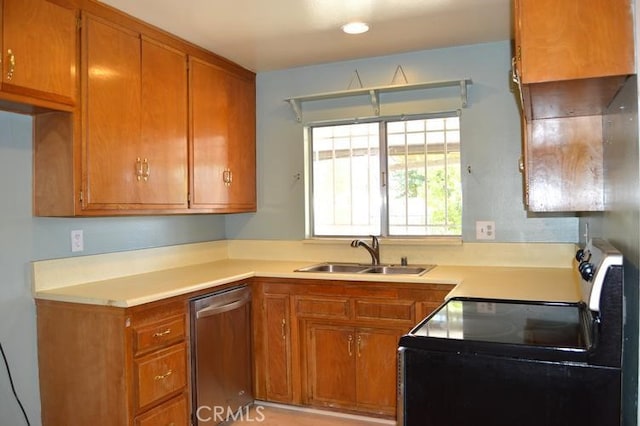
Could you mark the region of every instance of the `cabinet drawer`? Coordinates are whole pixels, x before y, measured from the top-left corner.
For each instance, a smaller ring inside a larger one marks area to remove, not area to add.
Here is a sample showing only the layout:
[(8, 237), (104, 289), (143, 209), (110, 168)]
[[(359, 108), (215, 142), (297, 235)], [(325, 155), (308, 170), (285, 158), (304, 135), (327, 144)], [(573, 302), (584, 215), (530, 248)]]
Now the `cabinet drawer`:
[(140, 416), (135, 419), (135, 426), (156, 426), (160, 425), (183, 426), (189, 426), (188, 406), (186, 397), (183, 393), (183, 395), (159, 406)]
[(349, 319), (349, 299), (343, 298), (332, 298), (310, 297), (298, 297), (296, 300), (296, 313), (300, 316), (323, 317), (328, 317), (338, 319)]
[(185, 339), (185, 320), (184, 316), (180, 315), (175, 317), (169, 318), (158, 322), (134, 329), (134, 353), (139, 354), (163, 347)]
[(411, 301), (400, 300), (394, 301), (360, 300), (355, 300), (355, 318), (359, 320), (367, 320), (371, 319), (382, 320), (392, 320), (396, 322), (402, 321), (403, 322), (414, 323), (415, 317), (415, 303)]
[(185, 344), (179, 344), (142, 357), (134, 361), (135, 378), (137, 403), (137, 408), (142, 408), (173, 393), (184, 389), (187, 383), (186, 376), (186, 351)]

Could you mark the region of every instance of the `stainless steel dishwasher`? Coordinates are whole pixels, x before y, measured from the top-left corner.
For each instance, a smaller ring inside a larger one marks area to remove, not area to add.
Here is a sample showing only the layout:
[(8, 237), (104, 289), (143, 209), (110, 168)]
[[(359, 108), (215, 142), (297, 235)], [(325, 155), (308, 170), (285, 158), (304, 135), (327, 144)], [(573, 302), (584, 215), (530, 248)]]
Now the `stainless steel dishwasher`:
[(205, 295), (190, 301), (192, 359), (192, 367), (193, 425), (208, 426), (224, 422), (229, 418), (235, 418), (253, 402), (252, 385), (251, 350), (251, 289), (245, 285)]

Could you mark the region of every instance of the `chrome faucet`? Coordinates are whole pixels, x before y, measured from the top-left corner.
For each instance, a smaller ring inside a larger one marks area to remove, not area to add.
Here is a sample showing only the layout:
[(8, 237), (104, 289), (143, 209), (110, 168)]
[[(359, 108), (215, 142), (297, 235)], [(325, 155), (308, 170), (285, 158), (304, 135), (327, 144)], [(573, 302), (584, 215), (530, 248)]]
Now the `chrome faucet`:
[(372, 265), (380, 265), (380, 255), (379, 242), (376, 236), (371, 235), (372, 241), (371, 246), (362, 240), (353, 240), (351, 243), (351, 247), (357, 248), (358, 247), (363, 247), (368, 251), (371, 256), (372, 260)]

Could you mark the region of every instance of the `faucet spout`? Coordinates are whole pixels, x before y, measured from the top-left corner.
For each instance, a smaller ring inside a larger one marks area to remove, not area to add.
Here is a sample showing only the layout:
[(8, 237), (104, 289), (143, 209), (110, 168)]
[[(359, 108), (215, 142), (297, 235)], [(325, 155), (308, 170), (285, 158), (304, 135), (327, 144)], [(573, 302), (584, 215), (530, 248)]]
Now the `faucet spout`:
[(370, 245), (360, 239), (351, 241), (351, 247), (357, 248), (358, 247), (362, 247), (366, 249), (371, 256), (372, 260), (372, 265), (380, 265), (380, 259), (379, 242), (376, 236), (372, 236), (372, 241), (371, 245)]

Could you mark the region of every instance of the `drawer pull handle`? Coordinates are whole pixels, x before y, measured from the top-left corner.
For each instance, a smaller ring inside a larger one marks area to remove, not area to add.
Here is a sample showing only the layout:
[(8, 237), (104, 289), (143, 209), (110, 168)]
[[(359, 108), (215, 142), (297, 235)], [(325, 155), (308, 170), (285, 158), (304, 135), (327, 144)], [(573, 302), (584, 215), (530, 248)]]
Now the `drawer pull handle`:
[(361, 357), (361, 346), (362, 340), (361, 336), (358, 336), (357, 341), (357, 356), (360, 357)]
[(165, 374), (160, 375), (156, 375), (154, 378), (154, 380), (159, 381), (159, 380), (163, 380), (172, 375), (172, 370), (168, 370)]
[(166, 329), (166, 330), (159, 332), (154, 333), (153, 336), (153, 337), (158, 338), (165, 336), (171, 333), (171, 329), (169, 328)]
[(348, 337), (348, 352), (349, 356), (352, 356), (352, 345), (353, 337), (354, 336), (350, 335)]
[(286, 320), (283, 318), (281, 322), (281, 329), (282, 338), (286, 340)]

